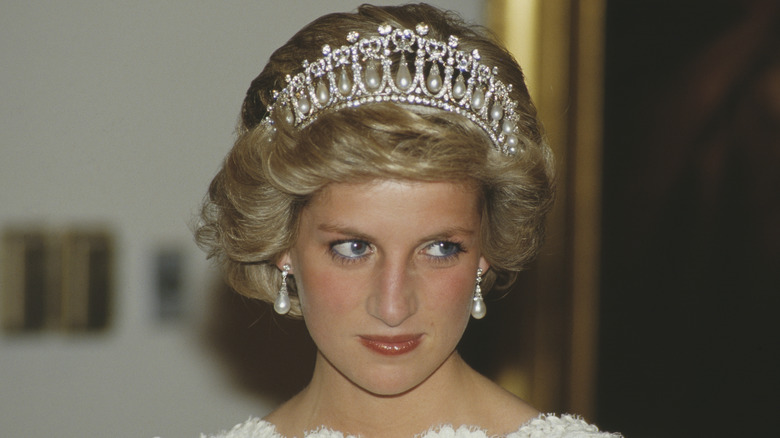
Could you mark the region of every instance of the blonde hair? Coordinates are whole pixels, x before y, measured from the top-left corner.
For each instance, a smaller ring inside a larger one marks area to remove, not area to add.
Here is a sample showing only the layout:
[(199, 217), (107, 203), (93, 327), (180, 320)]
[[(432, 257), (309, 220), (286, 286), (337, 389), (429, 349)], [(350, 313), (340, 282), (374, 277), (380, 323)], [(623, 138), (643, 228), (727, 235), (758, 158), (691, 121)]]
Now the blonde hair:
[[(196, 232), (196, 241), (225, 268), (228, 284), (243, 295), (273, 302), (282, 279), (276, 263), (295, 243), (300, 213), (312, 197), (329, 183), (395, 179), (464, 182), (478, 188), (482, 208), (482, 253), (491, 266), (483, 283), (487, 291), (497, 280), (505, 287), (535, 257), (544, 238), (544, 218), (553, 201), (553, 162), (551, 152), (544, 140), (520, 68), (505, 49), (476, 28), (466, 25), (459, 17), (424, 4), (393, 7), (362, 6), (354, 13), (327, 14), (305, 27), (272, 55), (267, 65), (250, 87), (243, 105), (238, 138), (211, 186), (202, 210), (202, 222)], [(273, 101), (272, 90), (284, 87), (284, 76), (298, 72), (304, 59), (316, 59), (322, 44), (341, 45), (348, 30), (371, 35), (382, 22), (403, 28), (412, 28), (421, 21), (430, 26), (429, 36), (444, 41), (451, 35), (459, 36), (461, 50), (479, 49), (484, 64), (498, 67), (498, 76), (504, 83), (514, 85), (511, 97), (518, 102), (521, 152), (511, 158), (496, 150), (483, 130), (465, 117), (439, 109), (393, 103), (377, 103), (322, 113), (316, 122), (300, 130), (278, 122), (275, 129), (261, 123)], [(293, 297), (290, 315), (300, 315), (293, 280), (288, 279)]]

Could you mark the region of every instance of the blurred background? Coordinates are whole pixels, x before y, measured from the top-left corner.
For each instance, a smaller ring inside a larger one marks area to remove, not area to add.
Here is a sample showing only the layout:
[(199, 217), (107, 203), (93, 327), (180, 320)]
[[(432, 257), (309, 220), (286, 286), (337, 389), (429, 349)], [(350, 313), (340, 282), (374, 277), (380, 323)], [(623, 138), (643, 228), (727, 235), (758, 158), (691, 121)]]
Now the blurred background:
[[(546, 248), (536, 268), (522, 276), (512, 293), (488, 295), (489, 317), (471, 326), (460, 350), (475, 367), (545, 411), (574, 412), (631, 438), (770, 435), (777, 394), (780, 226), (780, 2), (772, 0), (449, 0), (430, 3), (459, 11), (467, 20), (488, 25), (513, 51), (523, 67), (559, 161), (560, 193)], [(0, 13), (0, 435), (11, 437), (153, 436), (186, 437), (224, 429), (253, 415), (262, 416), (305, 383), (314, 351), (301, 323), (276, 319), (268, 306), (244, 300), (225, 288), (192, 239), (190, 229), (208, 185), (230, 147), (243, 93), (273, 51), (303, 25), (326, 12), (354, 9), (356, 1), (107, 2), (3, 1)]]

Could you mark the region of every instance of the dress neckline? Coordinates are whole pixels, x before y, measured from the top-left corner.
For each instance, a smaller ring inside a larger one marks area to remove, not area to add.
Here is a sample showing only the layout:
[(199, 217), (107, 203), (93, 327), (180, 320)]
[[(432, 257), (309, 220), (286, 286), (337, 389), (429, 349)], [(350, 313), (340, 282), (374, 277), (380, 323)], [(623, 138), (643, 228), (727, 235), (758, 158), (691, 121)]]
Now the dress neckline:
[[(577, 437), (619, 438), (620, 434), (611, 434), (600, 432), (597, 427), (586, 422), (579, 416), (570, 415), (540, 414), (521, 425), (517, 431), (507, 434), (504, 438), (521, 438), (542, 436), (547, 437), (572, 436), (568, 433), (575, 433)], [(246, 437), (287, 438), (279, 433), (274, 424), (256, 417), (252, 417), (245, 422), (237, 425), (229, 432), (214, 436), (214, 438), (242, 438)], [(495, 437), (487, 433), (485, 429), (478, 426), (461, 425), (456, 427), (451, 425), (439, 425), (431, 428), (427, 431), (415, 436), (415, 438), (491, 438)], [(303, 438), (357, 438), (359, 437), (323, 427), (305, 433)]]

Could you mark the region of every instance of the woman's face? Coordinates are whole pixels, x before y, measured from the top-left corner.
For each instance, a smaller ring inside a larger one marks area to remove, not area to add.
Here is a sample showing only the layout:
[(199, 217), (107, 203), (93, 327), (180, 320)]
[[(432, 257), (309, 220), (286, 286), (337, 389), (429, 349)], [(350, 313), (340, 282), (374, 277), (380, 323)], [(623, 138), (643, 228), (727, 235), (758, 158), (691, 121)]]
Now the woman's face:
[(355, 184), (332, 184), (316, 195), (302, 212), (297, 242), (281, 262), (291, 264), (298, 289), (303, 316), (309, 331), (319, 350), (326, 372), (337, 378), (346, 378), (353, 384), (374, 394), (389, 395), (405, 392), (426, 380), (451, 358), (468, 322), (478, 266), (487, 271), (488, 265), (480, 253), (480, 212), (477, 192), (466, 185), (444, 182), (383, 181)]

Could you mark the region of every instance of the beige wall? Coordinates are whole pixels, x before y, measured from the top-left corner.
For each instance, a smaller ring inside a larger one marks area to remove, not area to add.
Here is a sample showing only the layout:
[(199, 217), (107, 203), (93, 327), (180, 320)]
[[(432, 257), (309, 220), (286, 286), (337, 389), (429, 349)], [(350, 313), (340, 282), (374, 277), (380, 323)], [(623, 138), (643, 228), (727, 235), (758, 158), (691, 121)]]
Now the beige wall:
[[(33, 222), (52, 228), (94, 223), (109, 225), (117, 237), (115, 315), (111, 330), (99, 335), (69, 335), (53, 332), (16, 336), (0, 333), (0, 435), (11, 437), (141, 437), (146, 436), (183, 437), (227, 427), (252, 415), (263, 415), (272, 407), (267, 401), (252, 398), (238, 391), (198, 339), (197, 332), (205, 313), (205, 296), (214, 274), (193, 244), (187, 225), (220, 161), (229, 148), (240, 103), (247, 86), (271, 52), (297, 28), (326, 11), (352, 9), (359, 1), (134, 1), (73, 0), (67, 1), (4, 1), (0, 15), (0, 227)], [(163, 247), (181, 247), (186, 257), (187, 319), (174, 324), (160, 324), (154, 317), (152, 256)], [(444, 1), (432, 1), (461, 11), (467, 19), (481, 21), (482, 3), (474, 0)]]

